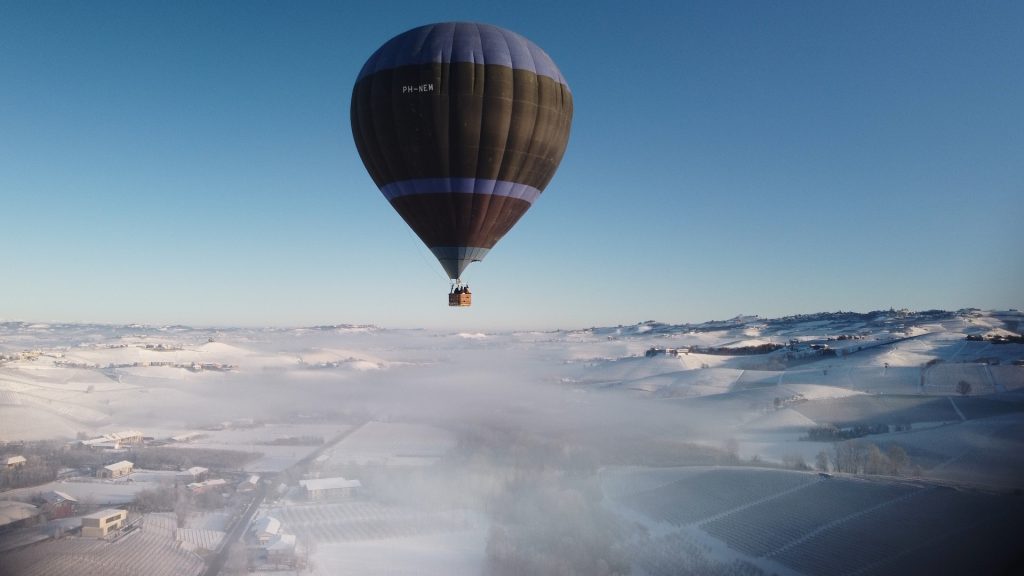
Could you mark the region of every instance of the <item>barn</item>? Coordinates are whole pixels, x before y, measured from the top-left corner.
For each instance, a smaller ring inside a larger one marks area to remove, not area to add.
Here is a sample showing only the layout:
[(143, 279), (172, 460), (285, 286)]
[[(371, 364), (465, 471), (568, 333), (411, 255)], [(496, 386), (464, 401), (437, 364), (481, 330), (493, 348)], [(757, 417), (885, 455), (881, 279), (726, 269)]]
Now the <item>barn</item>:
[(54, 490), (42, 494), (40, 498), (43, 502), (42, 507), (43, 511), (49, 519), (65, 518), (74, 515), (79, 501), (72, 496), (64, 492)]

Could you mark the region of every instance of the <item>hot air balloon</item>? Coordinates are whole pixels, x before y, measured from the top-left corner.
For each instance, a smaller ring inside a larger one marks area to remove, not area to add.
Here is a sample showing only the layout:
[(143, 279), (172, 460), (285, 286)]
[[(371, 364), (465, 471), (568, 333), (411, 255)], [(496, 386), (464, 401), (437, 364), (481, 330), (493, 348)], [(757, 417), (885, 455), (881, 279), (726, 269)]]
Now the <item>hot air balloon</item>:
[(471, 296), (461, 277), (469, 263), (480, 261), (537, 200), (553, 176), (565, 152), (572, 120), (573, 100), (568, 85), (549, 55), (519, 34), (491, 25), (461, 21), (424, 25), (395, 36), (370, 56), (357, 77), (351, 100), (351, 124), (356, 147), (369, 174), (388, 201), (437, 258), (452, 281), (449, 305), (469, 306)]

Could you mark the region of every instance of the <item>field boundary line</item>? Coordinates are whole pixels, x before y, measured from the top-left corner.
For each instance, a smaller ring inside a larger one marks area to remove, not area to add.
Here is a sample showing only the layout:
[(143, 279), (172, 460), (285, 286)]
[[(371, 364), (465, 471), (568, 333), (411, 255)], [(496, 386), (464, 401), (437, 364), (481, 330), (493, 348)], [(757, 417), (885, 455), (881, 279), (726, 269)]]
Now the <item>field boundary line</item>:
[(815, 485), (822, 480), (816, 481), (812, 480), (799, 485), (774, 494), (769, 495), (756, 500), (706, 518), (695, 521), (684, 526), (695, 526), (699, 527), (735, 513), (741, 512), (749, 508), (804, 489), (810, 486)]
[(929, 492), (935, 488), (932, 487), (916, 490), (908, 494), (884, 501), (875, 505), (836, 519), (820, 526), (798, 538), (787, 543), (761, 556), (763, 558), (769, 558), (782, 553), (809, 540), (822, 533), (835, 527), (888, 506), (911, 498), (919, 494)]
[(967, 421), (965, 416), (956, 404), (952, 396), (946, 396), (955, 411), (961, 420), (962, 421)]

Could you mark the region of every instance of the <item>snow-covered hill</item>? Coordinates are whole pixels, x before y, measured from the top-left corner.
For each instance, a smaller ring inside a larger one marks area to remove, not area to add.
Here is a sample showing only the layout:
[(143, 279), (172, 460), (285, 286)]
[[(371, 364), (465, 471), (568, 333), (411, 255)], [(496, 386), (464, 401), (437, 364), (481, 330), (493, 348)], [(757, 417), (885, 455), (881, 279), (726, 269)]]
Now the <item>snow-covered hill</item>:
[[(681, 418), (688, 437), (713, 443), (733, 437), (741, 455), (780, 460), (789, 452), (811, 459), (820, 446), (798, 440), (811, 420), (818, 423), (828, 411), (799, 412), (801, 405), (815, 405), (853, 396), (992, 397), (1016, 407), (1024, 384), (1024, 346), (1019, 341), (1024, 313), (967, 309), (954, 312), (889, 310), (864, 313), (831, 312), (770, 319), (751, 315), (695, 324), (670, 324), (648, 321), (632, 325), (551, 332), (453, 333), (343, 325), (306, 328), (240, 329), (0, 322), (0, 440), (70, 437), (127, 428), (186, 432), (197, 425), (236, 419), (285, 419), (294, 414), (366, 410), (388, 417), (400, 414), (439, 420), (484, 414), (507, 419), (513, 406), (525, 415), (521, 426), (558, 427), (574, 418), (600, 417), (628, 400), (630, 409), (667, 410)], [(935, 411), (906, 409), (905, 420), (922, 425)], [(599, 407), (565, 408), (566, 397)]]

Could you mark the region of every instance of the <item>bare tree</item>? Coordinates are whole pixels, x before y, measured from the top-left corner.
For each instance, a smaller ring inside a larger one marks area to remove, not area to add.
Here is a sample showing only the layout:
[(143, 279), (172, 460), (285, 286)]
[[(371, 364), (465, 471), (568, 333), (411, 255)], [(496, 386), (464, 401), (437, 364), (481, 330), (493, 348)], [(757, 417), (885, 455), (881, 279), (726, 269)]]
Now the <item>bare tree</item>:
[(163, 511), (169, 511), (174, 510), (176, 497), (175, 489), (171, 486), (160, 486), (160, 487), (144, 490), (136, 494), (135, 499), (135, 503), (139, 510), (144, 512)]
[(850, 473), (857, 473), (859, 466), (856, 447), (854, 442), (841, 442), (834, 444), (835, 455), (833, 459), (834, 467), (837, 472)]
[(900, 475), (904, 469), (909, 465), (909, 458), (905, 450), (898, 445), (894, 444), (889, 447), (887, 452), (890, 468), (890, 473), (894, 475)]
[(885, 454), (880, 450), (878, 446), (872, 443), (868, 443), (863, 449), (864, 453), (863, 459), (864, 463), (863, 469), (865, 474), (883, 474), (889, 471), (890, 464)]
[(815, 462), (817, 470), (824, 472), (829, 472), (829, 459), (828, 455), (825, 450), (821, 450), (816, 456)]

